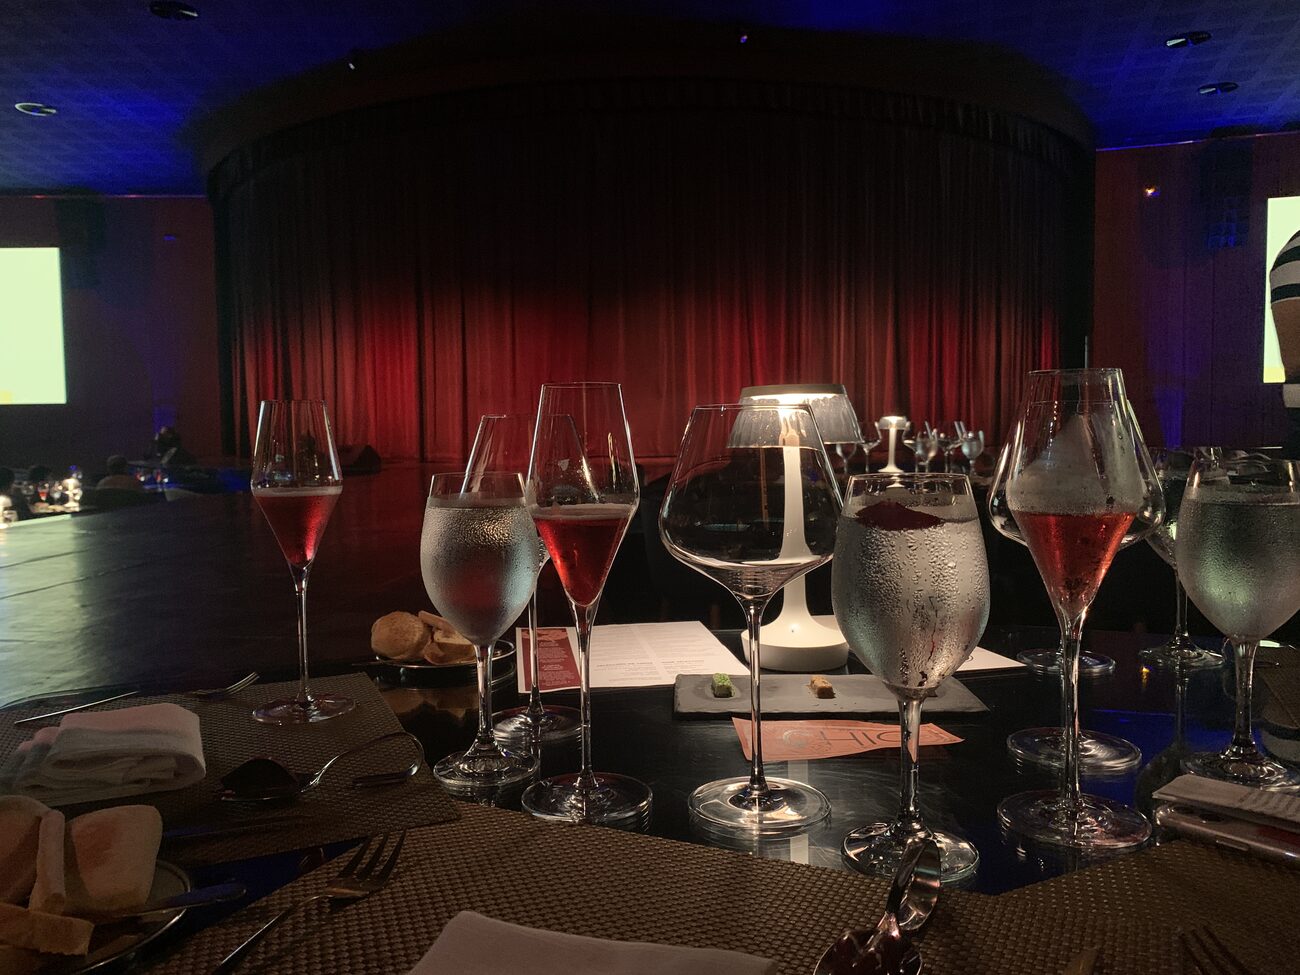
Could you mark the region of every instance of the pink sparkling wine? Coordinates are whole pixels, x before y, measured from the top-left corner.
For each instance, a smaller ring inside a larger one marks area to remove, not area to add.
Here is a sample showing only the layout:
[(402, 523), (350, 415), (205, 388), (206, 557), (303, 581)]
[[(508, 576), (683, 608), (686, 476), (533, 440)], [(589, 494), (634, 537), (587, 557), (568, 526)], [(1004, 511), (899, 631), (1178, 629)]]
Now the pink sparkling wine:
[(604, 504), (582, 504), (533, 509), (533, 516), (538, 532), (549, 552), (567, 594), (577, 605), (588, 606), (599, 597), (630, 519), (635, 510), (632, 506)]
[(1090, 605), (1135, 515), (1131, 512), (1073, 513), (1066, 514), (1020, 511), (1013, 511), (1014, 517), (1033, 556), (1051, 598), (1071, 618), (1075, 618)]
[(295, 568), (305, 568), (314, 560), (320, 540), (341, 493), (341, 485), (321, 487), (285, 488), (254, 488), (252, 493), (267, 520), (288, 563)]

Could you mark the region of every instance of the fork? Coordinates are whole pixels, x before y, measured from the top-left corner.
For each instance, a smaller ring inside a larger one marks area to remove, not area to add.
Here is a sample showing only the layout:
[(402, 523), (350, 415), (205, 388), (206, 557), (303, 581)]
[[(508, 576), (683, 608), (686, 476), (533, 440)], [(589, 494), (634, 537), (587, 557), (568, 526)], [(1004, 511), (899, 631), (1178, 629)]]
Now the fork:
[(402, 830), (388, 855), (384, 857), (390, 834), (383, 834), (369, 859), (361, 865), (375, 838), (366, 838), (349, 861), (321, 893), (301, 899), (276, 915), (223, 959), (211, 974), (220, 975), (233, 971), (242, 959), (274, 929), (302, 908), (322, 900), (328, 900), (331, 905), (351, 903), (360, 900), (381, 889), (387, 882), (395, 867), (407, 833)]
[(1203, 975), (1253, 975), (1250, 971), (1222, 942), (1207, 926), (1180, 932), (1178, 937), (1182, 947), (1183, 959), (1191, 961), (1195, 971)]
[[(15, 727), (30, 723), (41, 721), (92, 708), (101, 705), (137, 696), (142, 692), (138, 689), (133, 689), (113, 696), (82, 703), (63, 709), (31, 716), (13, 721)], [(228, 687), (185, 692), (185, 696), (201, 700), (217, 700), (237, 693), (258, 680), (260, 676), (257, 672), (251, 672)]]

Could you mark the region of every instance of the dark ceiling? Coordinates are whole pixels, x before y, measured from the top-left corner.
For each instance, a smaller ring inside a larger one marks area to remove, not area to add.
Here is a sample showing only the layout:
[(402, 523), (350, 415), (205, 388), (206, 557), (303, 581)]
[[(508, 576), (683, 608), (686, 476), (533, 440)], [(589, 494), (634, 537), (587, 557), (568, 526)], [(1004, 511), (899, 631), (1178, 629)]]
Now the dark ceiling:
[[(148, 0), (2, 0), (0, 9), (0, 193), (87, 191), (108, 194), (187, 194), (203, 192), (204, 179), (183, 134), (195, 121), (260, 87), (333, 63), (343, 72), (349, 56), (487, 19), (502, 25), (503, 12), (549, 10), (558, 0), (351, 0), (189, 0), (201, 13), (194, 21), (164, 20), (150, 13)], [(882, 33), (990, 43), (1014, 50), (1052, 71), (1094, 124), (1099, 148), (1202, 138), (1221, 130), (1273, 131), (1300, 119), (1300, 4), (1295, 0), (808, 0), (606, 0), (589, 8), (715, 24), (722, 35), (761, 45), (764, 28), (793, 28), (841, 33)], [(1164, 38), (1192, 30), (1210, 31), (1208, 43), (1167, 50)], [(11, 107), (21, 101), (56, 106), (58, 115), (34, 118)], [(1197, 87), (1227, 80), (1240, 86), (1231, 94), (1200, 95)]]

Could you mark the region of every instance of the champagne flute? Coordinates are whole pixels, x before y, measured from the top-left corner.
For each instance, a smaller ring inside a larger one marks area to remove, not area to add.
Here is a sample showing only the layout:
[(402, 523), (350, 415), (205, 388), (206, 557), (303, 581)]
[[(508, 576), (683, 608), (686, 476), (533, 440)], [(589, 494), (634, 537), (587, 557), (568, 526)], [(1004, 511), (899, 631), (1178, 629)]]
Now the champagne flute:
[(466, 751), (449, 755), (434, 765), (434, 773), (452, 794), (494, 800), (501, 791), (521, 785), (536, 772), (537, 756), (500, 748), (492, 732), (490, 653), (496, 641), (522, 613), (536, 585), (538, 537), (526, 504), (522, 477), (516, 472), (481, 472), (471, 476), (459, 473), (434, 476), (425, 512), (420, 551), (421, 572), (428, 595), (441, 614), (474, 645), (479, 693), (479, 717), (476, 738)]
[(820, 791), (796, 781), (766, 777), (763, 764), (761, 720), (760, 637), (763, 610), (778, 589), (831, 559), (840, 500), (832, 469), (810, 408), (806, 405), (757, 404), (700, 406), (692, 412), (660, 512), (660, 530), (665, 546), (676, 558), (727, 588), (739, 602), (747, 617), (750, 645), (751, 766), (749, 776), (717, 780), (698, 787), (688, 800), (690, 812), (707, 829), (724, 835), (769, 836), (801, 832), (827, 818), (831, 804)]
[(862, 474), (851, 479), (837, 530), (832, 575), (833, 604), (837, 622), (856, 655), (898, 697), (900, 710), (901, 802), (897, 819), (858, 827), (846, 836), (841, 849), (846, 862), (865, 874), (893, 877), (911, 843), (933, 837), (940, 851), (942, 882), (951, 883), (971, 876), (980, 860), (974, 844), (953, 834), (930, 829), (917, 805), (917, 757), (922, 701), (968, 658), (988, 621), (990, 592), (985, 546), (969, 479), (963, 474)]
[(1187, 629), (1187, 594), (1181, 579), (1175, 555), (1175, 548), (1181, 504), (1194, 458), (1193, 452), (1172, 448), (1154, 451), (1152, 459), (1163, 490), (1166, 508), (1164, 520), (1146, 539), (1152, 548), (1173, 570), (1176, 593), (1176, 612), (1174, 632), (1168, 643), (1143, 649), (1139, 656), (1148, 663), (1189, 670), (1219, 667), (1223, 662), (1223, 655), (1199, 646), (1190, 638)]
[(257, 721), (279, 725), (311, 723), (333, 718), (352, 710), (354, 702), (346, 697), (313, 693), (309, 688), (306, 624), (306, 597), (309, 575), (322, 536), (343, 489), (338, 458), (324, 401), (314, 400), (261, 401), (250, 483), (253, 496), (264, 514), (288, 564), (296, 592), (300, 674), (299, 688), (295, 698), (272, 701), (252, 712)]
[(613, 383), (544, 384), (541, 391), (527, 482), (529, 508), (568, 598), (575, 622), (580, 669), (581, 770), (534, 783), (523, 795), (523, 808), (539, 818), (639, 829), (648, 825), (652, 804), (650, 787), (632, 777), (593, 771), (592, 759), (590, 672), (591, 633), (600, 598), (620, 544), (637, 509), (639, 487), (620, 385)]
[(1040, 842), (1083, 850), (1119, 850), (1141, 845), (1150, 837), (1150, 825), (1140, 813), (1119, 803), (1081, 792), (1079, 779), (1078, 668), (1083, 624), (1101, 582), (1121, 544), (1143, 538), (1163, 518), (1163, 494), (1124, 391), (1122, 376), (1117, 368), (1030, 372), (1019, 421), (990, 491), (1011, 518), (998, 526), (1005, 533), (1013, 528), (1027, 543), (1056, 610), (1062, 634), (1063, 661), (1061, 666), (1063, 757), (1060, 791), (1036, 790), (1004, 798), (997, 808), (1003, 826)]
[[(543, 704), (539, 684), (539, 669), (537, 647), (537, 593), (534, 585), (528, 608), (528, 640), (530, 663), (530, 701), (526, 707), (510, 709), (495, 715), (494, 735), (501, 742), (530, 747), (536, 743), (553, 743), (572, 739), (580, 733), (581, 725), (579, 712), (572, 708)], [(520, 414), (490, 414), (482, 415), (467, 465), (467, 477), (471, 479), (485, 471), (516, 471), (526, 478), (534, 431), (534, 417)], [(549, 554), (538, 536), (539, 574), (549, 560)]]
[(1236, 714), (1233, 738), (1222, 754), (1202, 753), (1184, 759), (1184, 769), (1201, 775), (1263, 787), (1300, 785), (1300, 773), (1260, 754), (1250, 730), (1254, 659), (1259, 643), (1300, 609), (1300, 462), (1256, 458), (1226, 459), (1205, 456), (1194, 463), (1182, 502), (1181, 523), (1175, 546), (1178, 566), (1189, 596), (1202, 613), (1232, 641), (1236, 670)]

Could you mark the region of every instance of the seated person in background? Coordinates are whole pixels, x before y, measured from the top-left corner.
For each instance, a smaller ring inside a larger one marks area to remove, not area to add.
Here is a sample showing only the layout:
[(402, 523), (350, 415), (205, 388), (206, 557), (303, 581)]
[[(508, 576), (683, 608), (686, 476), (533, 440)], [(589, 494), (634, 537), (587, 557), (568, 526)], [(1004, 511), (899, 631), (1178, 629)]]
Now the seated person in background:
[(172, 426), (163, 426), (157, 431), (149, 456), (151, 458), (157, 458), (163, 466), (186, 466), (193, 465), (197, 459), (183, 447), (179, 435)]
[(112, 455), (107, 460), (107, 475), (98, 482), (97, 489), (118, 489), (143, 492), (145, 487), (135, 476), (129, 473), (127, 459), (121, 455)]
[(9, 468), (0, 466), (0, 496), (8, 497), (8, 506), (13, 508), (17, 513), (18, 520), (23, 520), (33, 517), (26, 496), (15, 487), (15, 473)]

